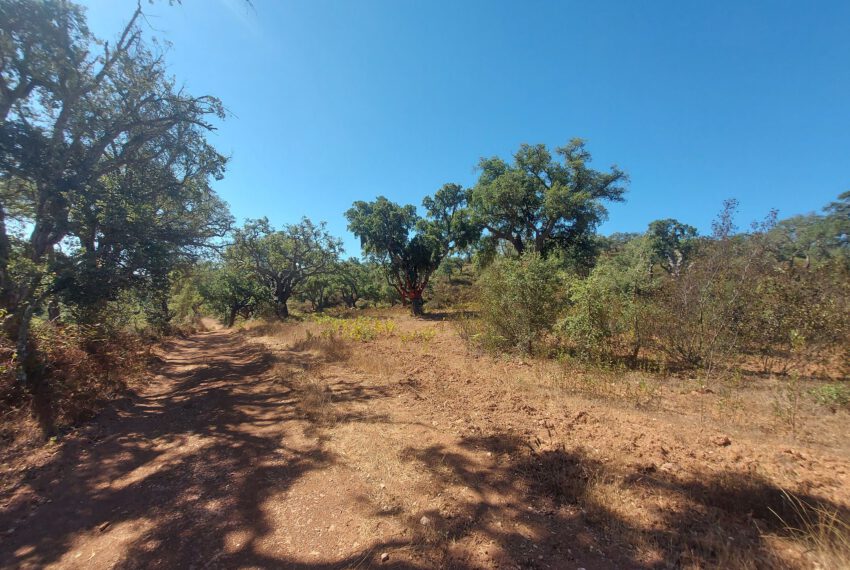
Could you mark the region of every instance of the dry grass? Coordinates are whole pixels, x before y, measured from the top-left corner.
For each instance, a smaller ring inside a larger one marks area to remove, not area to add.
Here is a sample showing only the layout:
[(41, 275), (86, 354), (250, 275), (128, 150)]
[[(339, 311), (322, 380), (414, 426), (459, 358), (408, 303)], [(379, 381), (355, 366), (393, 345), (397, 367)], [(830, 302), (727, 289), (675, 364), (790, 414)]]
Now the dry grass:
[(240, 329), (251, 336), (260, 337), (274, 337), (284, 339), (294, 334), (303, 335), (303, 327), (301, 323), (291, 321), (275, 320), (253, 320), (245, 323)]
[(661, 398), (661, 381), (655, 376), (650, 374), (613, 368), (599, 368), (586, 366), (569, 361), (560, 361), (539, 359), (527, 364), (528, 371), (518, 375), (517, 379), (520, 384), (531, 385), (550, 390), (553, 394), (568, 395), (578, 395), (595, 400), (624, 403), (637, 408), (650, 409), (657, 407)]
[(804, 420), (802, 408), (804, 394), (803, 387), (798, 375), (794, 374), (786, 381), (777, 384), (772, 405), (774, 414), (777, 420), (778, 427), (788, 430), (792, 437), (796, 437), (798, 432), (802, 427)]
[(291, 385), (296, 394), (299, 410), (302, 415), (318, 425), (329, 426), (336, 423), (337, 415), (333, 400), (333, 392), (325, 378), (323, 369), (329, 365), (347, 362), (353, 354), (351, 342), (332, 332), (321, 331), (317, 335), (312, 328), (302, 327), (277, 326), (270, 328), (260, 328), (264, 337), (272, 333), (275, 346), (284, 348), (277, 354), (280, 361), (272, 370), (272, 376), (275, 380), (285, 382)]
[[(352, 353), (349, 360), (349, 364), (358, 371), (364, 374), (373, 381), (380, 383), (385, 383), (402, 373), (406, 364), (397, 358), (387, 357), (384, 352), (378, 352), (374, 350), (357, 350)], [(400, 346), (397, 339), (385, 342), (391, 346)]]
[(290, 344), (290, 350), (303, 353), (313, 353), (318, 355), (323, 359), (325, 363), (340, 362), (346, 361), (351, 357), (352, 351), (351, 345), (344, 339), (333, 333), (317, 336), (308, 329), (305, 337)]
[[(110, 337), (94, 328), (38, 321), (33, 326), (33, 346), (39, 362), (31, 375), (29, 388), (25, 389), (16, 382), (14, 356), (10, 346), (0, 346), (0, 401), (4, 409), (0, 419), (0, 445), (30, 444), (39, 440), (41, 435), (55, 435), (64, 433), (76, 425), (93, 417), (109, 402), (123, 396), (131, 385), (143, 379), (153, 343), (142, 335), (127, 333), (112, 333)], [(32, 430), (34, 420), (39, 429)]]
[(807, 546), (808, 557), (822, 568), (850, 568), (850, 518), (839, 510), (822, 505), (812, 504), (790, 493), (782, 491), (792, 514), (783, 516), (773, 511), (781, 522), (785, 532), (795, 540)]
[(454, 326), (460, 339), (464, 341), (473, 347), (480, 347), (479, 340), (484, 331), (480, 320), (469, 314), (464, 313), (452, 320)]
[(315, 423), (324, 426), (336, 424), (337, 416), (333, 403), (333, 395), (331, 389), (321, 376), (309, 375), (303, 375), (295, 378), (293, 383), (298, 399), (298, 406), (301, 413)]

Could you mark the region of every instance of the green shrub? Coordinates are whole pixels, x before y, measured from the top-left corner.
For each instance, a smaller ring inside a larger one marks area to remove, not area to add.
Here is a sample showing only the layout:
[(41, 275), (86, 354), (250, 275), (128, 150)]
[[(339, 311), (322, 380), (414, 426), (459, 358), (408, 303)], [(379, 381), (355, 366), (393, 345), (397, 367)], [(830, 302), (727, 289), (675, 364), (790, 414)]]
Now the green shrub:
[(685, 368), (699, 368), (709, 377), (718, 366), (728, 367), (733, 364), (740, 348), (740, 334), (746, 311), (746, 296), (757, 276), (757, 262), (767, 255), (763, 229), (771, 224), (771, 217), (760, 224), (754, 224), (750, 234), (737, 234), (734, 222), (737, 201), (729, 200), (713, 224), (712, 238), (701, 241), (695, 254), (680, 274), (664, 281), (655, 297), (663, 319), (658, 319), (653, 334), (659, 350), (667, 357), (669, 366)]
[(805, 366), (819, 365), (829, 369), (831, 358), (843, 356), (842, 349), (846, 349), (850, 326), (847, 316), (850, 311), (848, 300), (847, 275), (840, 266), (825, 265), (816, 270), (792, 265), (781, 265), (772, 259), (762, 260), (758, 274), (744, 294), (744, 316), (740, 334), (742, 351), (759, 357), (764, 372), (785, 372)]
[(828, 407), (834, 410), (838, 408), (850, 408), (850, 387), (842, 383), (831, 383), (816, 388), (810, 391), (811, 395), (818, 404)]
[(556, 260), (543, 258), (536, 253), (528, 253), (519, 258), (504, 258), (496, 261), (484, 271), (478, 281), (478, 297), (483, 325), (482, 343), (491, 348), (504, 349), (516, 349), (530, 354), (540, 347), (541, 340), (550, 332), (558, 318), (564, 295), (564, 277)]
[(558, 332), (578, 357), (584, 360), (609, 361), (621, 356), (626, 356), (635, 361), (641, 348), (647, 343), (650, 335), (649, 327), (652, 320), (653, 308), (651, 296), (657, 285), (651, 270), (652, 264), (647, 240), (637, 239), (627, 245), (622, 252), (600, 262), (586, 279), (573, 281), (569, 288), (570, 306), (564, 318), (558, 325)]

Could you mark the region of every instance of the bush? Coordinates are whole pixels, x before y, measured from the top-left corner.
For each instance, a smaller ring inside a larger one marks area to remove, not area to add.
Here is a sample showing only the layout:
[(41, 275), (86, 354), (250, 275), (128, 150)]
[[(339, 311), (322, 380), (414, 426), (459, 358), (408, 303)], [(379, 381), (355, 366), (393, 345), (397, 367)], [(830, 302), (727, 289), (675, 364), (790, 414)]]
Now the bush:
[(451, 308), (460, 308), (469, 306), (474, 300), (473, 284), (475, 279), (474, 269), (471, 264), (462, 265), (457, 257), (445, 260), (438, 271), (432, 276), (425, 294), (428, 308), (437, 310)]
[(541, 340), (551, 331), (558, 318), (564, 295), (564, 277), (556, 260), (543, 258), (535, 253), (528, 253), (519, 258), (503, 258), (496, 261), (484, 271), (478, 281), (478, 298), (484, 330), (481, 340), (489, 347), (503, 349), (509, 348), (531, 353), (540, 347)]
[(39, 318), (34, 321), (31, 336), (35, 355), (26, 387), (20, 385), (16, 379), (13, 347), (8, 342), (0, 342), (0, 402), (11, 413), (0, 426), (0, 431), (6, 431), (5, 437), (15, 439), (24, 435), (18, 432), (28, 424), (10, 425), (9, 420), (17, 422), (14, 411), (29, 410), (37, 421), (44, 437), (63, 432), (80, 422), (91, 418), (108, 402), (122, 396), (130, 382), (141, 378), (145, 370), (147, 351), (150, 345), (141, 335), (124, 330), (107, 329), (108, 324), (96, 326), (71, 323), (56, 323)]
[(818, 269), (781, 265), (769, 258), (751, 286), (746, 289), (745, 317), (742, 322), (741, 339), (742, 351), (759, 357), (763, 372), (785, 372), (805, 366), (818, 365), (829, 369), (831, 358), (846, 356), (847, 338), (849, 333), (847, 316), (850, 312), (846, 285), (848, 277), (840, 266), (825, 266)]
[(651, 259), (647, 241), (643, 239), (632, 240), (620, 253), (600, 262), (586, 279), (572, 282), (569, 288), (570, 307), (565, 317), (558, 325), (558, 331), (578, 356), (583, 360), (610, 361), (625, 355), (633, 362), (637, 360), (640, 349), (648, 342), (654, 309), (651, 297), (656, 285), (651, 270)]
[(766, 243), (761, 239), (757, 239), (772, 222), (770, 218), (760, 225), (754, 225), (750, 236), (735, 233), (734, 216), (737, 202), (728, 200), (714, 224), (714, 232), (711, 239), (701, 241), (692, 260), (679, 275), (666, 280), (658, 292), (657, 301), (664, 317), (658, 321), (653, 334), (661, 351), (673, 366), (688, 368), (701, 368), (709, 375), (718, 365), (729, 365), (739, 349), (741, 327), (746, 315), (746, 294), (757, 274), (757, 261), (766, 255)]
[(811, 395), (818, 404), (825, 406), (835, 411), (839, 408), (850, 409), (850, 386), (840, 383), (832, 383), (817, 387), (810, 392)]

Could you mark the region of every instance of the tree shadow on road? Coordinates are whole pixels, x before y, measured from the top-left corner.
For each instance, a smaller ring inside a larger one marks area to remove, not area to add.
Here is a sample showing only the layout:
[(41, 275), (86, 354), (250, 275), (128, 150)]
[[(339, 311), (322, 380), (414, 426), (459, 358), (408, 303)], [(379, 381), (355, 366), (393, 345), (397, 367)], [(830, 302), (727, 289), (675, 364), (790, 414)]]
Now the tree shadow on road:
[[(0, 567), (41, 567), (52, 564), (128, 568), (250, 567), (271, 568), (338, 568), (380, 566), (387, 568), (479, 568), (493, 566), (531, 568), (642, 568), (738, 566), (779, 567), (765, 536), (791, 536), (789, 529), (809, 523), (781, 488), (751, 473), (725, 472), (687, 479), (639, 466), (613, 468), (579, 448), (544, 446), (509, 433), (462, 437), (455, 445), (413, 442), (398, 459), (428, 474), (436, 489), (454, 497), (444, 510), (421, 507), (407, 512), (401, 505), (385, 514), (407, 522), (411, 533), (396, 540), (370, 543), (351, 555), (314, 563), (269, 553), (264, 543), (274, 532), (266, 508), (304, 476), (333, 467), (341, 459), (325, 448), (311, 411), (300, 404), (305, 395), (297, 380), (279, 375), (280, 360), (291, 369), (314, 367), (316, 355), (284, 350), (278, 357), (232, 333), (217, 331), (173, 342), (173, 353), (161, 366), (163, 380), (125, 409), (111, 409), (57, 447), (54, 459), (32, 473), (0, 511)], [(339, 408), (337, 421), (385, 423), (391, 419), (351, 405), (389, 397), (386, 387), (348, 383), (334, 386), (330, 403)], [(648, 521), (623, 515), (617, 489), (639, 496), (668, 498), (668, 508)], [(804, 493), (798, 499), (812, 507), (805, 516), (831, 512), (848, 521), (848, 509)], [(281, 432), (280, 425), (294, 421), (305, 427), (301, 439)], [(91, 563), (79, 546), (82, 539), (102, 549)], [(381, 563), (381, 552), (392, 553)]]
[[(79, 535), (117, 535), (123, 552), (97, 558), (117, 567), (183, 567), (211, 563), (227, 566), (235, 562), (277, 567), (290, 565), (286, 560), (265, 560), (252, 554), (253, 543), (271, 531), (262, 507), (268, 498), (284, 491), (305, 474), (331, 466), (337, 459), (319, 445), (293, 445), (280, 435), (281, 423), (301, 419), (296, 390), (289, 382), (268, 379), (275, 360), (266, 350), (222, 331), (171, 342), (176, 355), (162, 364), (160, 372), (166, 380), (145, 396), (135, 396), (126, 410), (110, 409), (59, 446), (50, 462), (29, 474), (15, 497), (0, 512), (0, 567), (40, 567), (57, 562), (73, 548)], [(381, 394), (360, 387), (335, 394), (336, 401), (365, 401)], [(345, 421), (371, 421), (366, 414)]]
[[(469, 453), (440, 446), (406, 450), (411, 459), (419, 462), (446, 487), (472, 489), (474, 500), (457, 501), (449, 518), (437, 512), (427, 513), (439, 521), (440, 566), (476, 568), (482, 565), (451, 546), (475, 535), (474, 544), (487, 543), (490, 561), (502, 567), (543, 568), (682, 568), (788, 568), (789, 558), (779, 556), (768, 540), (773, 537), (799, 542), (801, 568), (813, 564), (804, 552), (829, 545), (807, 542), (800, 530), (833, 532), (846, 549), (850, 538), (837, 535), (850, 529), (850, 508), (807, 493), (790, 494), (756, 473), (724, 471), (687, 479), (639, 466), (615, 468), (594, 458), (581, 447), (541, 446), (510, 433), (462, 438), (461, 450), (486, 451), (494, 458), (488, 465), (471, 458)], [(623, 515), (621, 489), (639, 491), (631, 496), (666, 497), (668, 507), (649, 520)]]

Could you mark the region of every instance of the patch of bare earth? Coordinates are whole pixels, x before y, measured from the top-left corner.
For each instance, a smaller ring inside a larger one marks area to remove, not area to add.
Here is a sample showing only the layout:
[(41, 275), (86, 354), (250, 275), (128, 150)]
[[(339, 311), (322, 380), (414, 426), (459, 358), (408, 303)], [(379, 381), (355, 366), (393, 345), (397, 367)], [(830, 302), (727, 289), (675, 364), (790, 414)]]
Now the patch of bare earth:
[(841, 538), (850, 502), (850, 454), (843, 434), (847, 414), (817, 416), (812, 409), (795, 409), (793, 435), (784, 427), (788, 417), (771, 412), (781, 401), (772, 386), (697, 388), (685, 382), (616, 375), (597, 377), (553, 363), (494, 358), (469, 351), (449, 322), (411, 319), (393, 312), (398, 329), (366, 343), (325, 334), (312, 323), (264, 326), (241, 332), (213, 331), (172, 343), (163, 354), (164, 363), (155, 381), (127, 406), (111, 410), (67, 438), (32, 455), (29, 468), (8, 474), (0, 506), (0, 567), (125, 568), (666, 568), (826, 567), (842, 562)]

